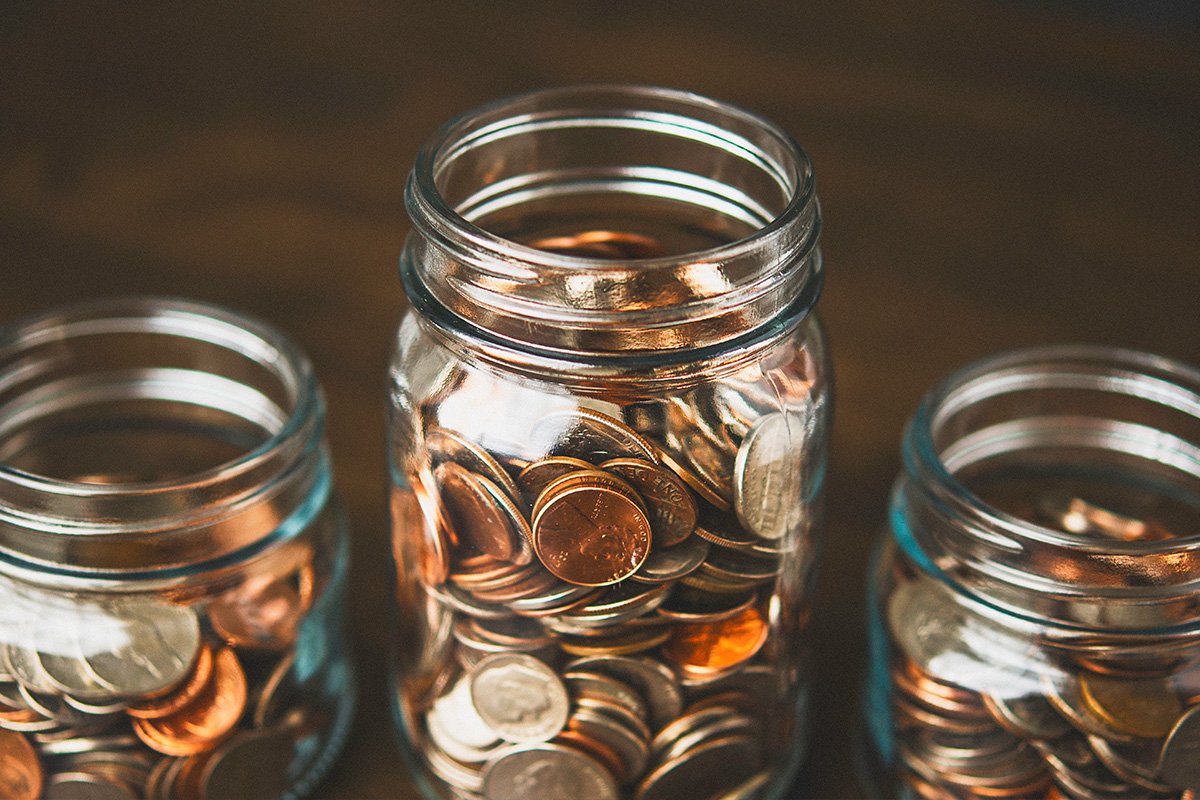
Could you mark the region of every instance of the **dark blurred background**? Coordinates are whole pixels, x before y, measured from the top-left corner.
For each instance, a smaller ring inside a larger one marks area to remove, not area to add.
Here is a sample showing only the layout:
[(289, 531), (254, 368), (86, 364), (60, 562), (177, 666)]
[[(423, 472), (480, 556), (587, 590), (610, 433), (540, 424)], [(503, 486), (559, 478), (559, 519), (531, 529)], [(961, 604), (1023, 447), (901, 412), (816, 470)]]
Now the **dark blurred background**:
[(1003, 348), (1056, 341), (1122, 344), (1200, 363), (1200, 6), (1181, 2), (840, 2), (506, 3), (4, 4), (0, 17), (0, 318), (96, 295), (141, 292), (193, 296), (252, 312), (292, 332), (311, 353), (326, 388), (339, 484), (356, 528), (353, 621), (364, 678), (362, 710), (347, 753), (317, 796), (332, 800), (415, 797), (395, 752), (383, 698), (385, 636), (379, 625), (387, 588), (383, 377), (392, 331), (404, 304), (394, 265), (408, 226), (402, 203), (403, 181), (419, 143), (445, 119), (494, 96), (556, 84), (608, 81), (655, 83), (707, 93), (769, 115), (794, 134), (814, 159), (825, 217), (826, 292), (819, 306), (833, 345), (838, 391), (824, 559), (815, 624), (817, 683), (814, 745), (798, 797), (855, 797), (852, 752), (864, 651), (862, 581), (868, 550), (880, 524), (904, 420), (926, 387), (957, 364)]

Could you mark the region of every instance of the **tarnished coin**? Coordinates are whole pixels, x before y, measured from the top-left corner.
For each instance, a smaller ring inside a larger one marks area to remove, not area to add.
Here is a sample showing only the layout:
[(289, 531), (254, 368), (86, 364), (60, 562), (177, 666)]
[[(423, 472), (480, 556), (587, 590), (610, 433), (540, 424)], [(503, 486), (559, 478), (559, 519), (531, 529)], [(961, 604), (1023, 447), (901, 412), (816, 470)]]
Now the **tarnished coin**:
[(125, 600), (111, 604), (106, 610), (121, 626), (125, 638), (112, 641), (113, 650), (83, 653), (86, 665), (97, 681), (117, 694), (132, 697), (152, 697), (168, 691), (184, 680), (191, 671), (201, 645), (199, 620), (192, 608), (161, 603), (148, 600)]
[(1159, 774), (1162, 780), (1178, 788), (1188, 788), (1200, 790), (1200, 704), (1191, 708), (1179, 718), (1167, 735), (1163, 745), (1159, 765)]
[(714, 507), (722, 511), (728, 511), (731, 507), (729, 501), (703, 479), (686, 467), (682, 465), (676, 457), (661, 448), (658, 452), (659, 459), (664, 466), (679, 478), (700, 497)]
[(140, 794), (131, 786), (115, 779), (111, 776), (89, 771), (77, 770), (56, 773), (47, 780), (43, 800), (140, 800)]
[(751, 606), (735, 616), (718, 622), (688, 623), (677, 625), (662, 651), (687, 673), (709, 674), (722, 672), (751, 658), (764, 646), (769, 633), (769, 627), (763, 615), (756, 606)]
[(36, 751), (22, 734), (0, 729), (0, 795), (9, 800), (37, 800), (41, 796), (44, 780), (44, 772)]
[(208, 607), (208, 617), (214, 631), (226, 642), (237, 647), (272, 650), (282, 650), (294, 643), (309, 601), (304, 598), (290, 576), (264, 574), (247, 577), (241, 584), (217, 597)]
[(513, 502), (521, 502), (521, 494), (516, 484), (509, 475), (490, 453), (461, 434), (441, 427), (433, 427), (426, 432), (426, 443), (434, 455), (435, 465), (449, 459), (470, 471), (485, 477), (503, 490)]
[(647, 517), (634, 501), (614, 489), (582, 486), (558, 492), (542, 506), (533, 521), (534, 547), (539, 558), (549, 571), (563, 580), (578, 585), (599, 586), (618, 582), (636, 571), (645, 560), (650, 550), (651, 532)]
[(211, 648), (207, 645), (202, 645), (195, 664), (187, 680), (170, 693), (161, 697), (131, 704), (126, 710), (131, 717), (150, 719), (165, 717), (177, 712), (194, 700), (208, 684), (212, 674), (214, 661)]
[(568, 456), (551, 456), (531, 463), (518, 474), (518, 482), (525, 493), (526, 498), (531, 502), (536, 500), (548, 485), (557, 479), (574, 472), (591, 470), (595, 467), (588, 462)]
[(133, 730), (146, 745), (165, 755), (182, 756), (194, 755), (211, 749), (233, 729), (243, 714), (247, 701), (247, 686), (245, 674), (233, 650), (226, 647), (215, 654), (212, 676), (207, 686), (191, 703), (170, 716), (158, 719), (134, 719)]
[(1117, 678), (1085, 672), (1079, 679), (1080, 694), (1089, 711), (1105, 724), (1123, 733), (1146, 738), (1160, 738), (1169, 733), (1183, 711), (1181, 703), (1166, 680)]
[(638, 689), (647, 702), (649, 720), (655, 729), (660, 728), (679, 716), (683, 706), (683, 695), (678, 678), (672, 670), (656, 658), (601, 655), (576, 659), (567, 665), (567, 669), (585, 669), (610, 675), (622, 680)]
[(632, 580), (647, 583), (665, 583), (677, 580), (691, 574), (705, 562), (710, 550), (709, 542), (699, 537), (693, 536), (672, 547), (666, 548), (653, 548), (643, 565), (631, 576)]
[(296, 741), (292, 734), (282, 729), (241, 733), (228, 740), (206, 758), (200, 781), (202, 789), (201, 797), (216, 800), (220, 798), (270, 798), (283, 797), (291, 787), (293, 763), (296, 757)]
[(569, 698), (565, 687), (557, 674), (542, 662), (532, 656), (514, 653), (491, 655), (481, 660), (470, 674), (470, 696), (480, 717), (501, 737), (510, 742), (546, 742), (563, 729), (569, 713)]
[(801, 455), (805, 438), (804, 421), (798, 413), (776, 412), (763, 417), (753, 427), (740, 446), (734, 465), (734, 506), (738, 517), (747, 528), (760, 537), (771, 540), (781, 539), (799, 528), (805, 513), (802, 482)]
[(571, 456), (597, 464), (613, 458), (629, 457), (645, 459), (654, 463), (658, 462), (657, 448), (626, 424), (600, 412), (585, 408), (579, 408), (553, 412), (542, 419), (534, 428), (534, 438), (550, 441), (556, 441), (550, 454)]
[(520, 745), (507, 748), (490, 761), (483, 771), (483, 792), (487, 800), (534, 800), (617, 800), (619, 793), (615, 778), (596, 760), (580, 751), (564, 745), (549, 743)]
[(705, 742), (675, 758), (661, 764), (647, 774), (637, 786), (635, 796), (639, 800), (674, 800), (678, 798), (694, 796), (696, 787), (702, 787), (709, 796), (730, 790), (750, 779), (761, 768), (762, 756), (761, 749), (752, 737), (744, 735), (725, 737)]
[(490, 491), (485, 485), (487, 479), (471, 472), (454, 462), (445, 462), (437, 467), (435, 475), (440, 488), (440, 494), (454, 530), (483, 553), (498, 559), (520, 563), (529, 563), (532, 555), (520, 540), (520, 532), (512, 526), (509, 515), (496, 499), (500, 490)]
[(645, 502), (650, 520), (655, 547), (669, 547), (687, 539), (695, 527), (698, 515), (696, 503), (686, 485), (678, 476), (663, 468), (641, 459), (619, 458), (607, 461), (600, 465), (602, 469), (614, 473), (629, 482)]

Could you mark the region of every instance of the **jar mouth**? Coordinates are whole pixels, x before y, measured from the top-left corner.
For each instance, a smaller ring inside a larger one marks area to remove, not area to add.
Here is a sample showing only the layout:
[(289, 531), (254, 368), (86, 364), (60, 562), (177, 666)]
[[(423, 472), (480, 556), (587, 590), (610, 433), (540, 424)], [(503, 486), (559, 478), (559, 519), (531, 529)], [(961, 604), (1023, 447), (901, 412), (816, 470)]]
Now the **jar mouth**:
[[(446, 309), (447, 315), (510, 345), (580, 357), (671, 352), (737, 338), (762, 325), (799, 296), (806, 283), (819, 283), (820, 262), (814, 255), (820, 221), (810, 160), (786, 132), (767, 120), (730, 105), (682, 91), (636, 86), (587, 86), (540, 91), (488, 104), (447, 123), (422, 147), (409, 180), (406, 200), (417, 234), (408, 241), (401, 267), (408, 291)], [(597, 255), (587, 249), (561, 250), (543, 244), (591, 227), (660, 241), (658, 250)]]
[(276, 531), (318, 479), (323, 418), (321, 397), (310, 362), (290, 339), (262, 322), (213, 305), (167, 298), (127, 297), (88, 302), (26, 318), (0, 330), (0, 559), (36, 569), (82, 573), (168, 570), (221, 558)]
[[(1170, 359), (1130, 350), (1090, 346), (1058, 346), (1013, 351), (976, 362), (951, 375), (923, 399), (906, 432), (903, 446), (904, 474), (896, 492), (905, 516), (925, 518), (911, 526), (912, 538), (932, 563), (956, 580), (1002, 604), (1057, 614), (1054, 602), (1091, 599), (1122, 608), (1121, 627), (1161, 627), (1200, 613), (1200, 603), (1166, 611), (1160, 606), (1196, 593), (1200, 581), (1200, 371)], [(1111, 527), (1077, 532), (1066, 523), (1080, 520), (1081, 508)], [(1134, 507), (1158, 520), (1152, 530)]]

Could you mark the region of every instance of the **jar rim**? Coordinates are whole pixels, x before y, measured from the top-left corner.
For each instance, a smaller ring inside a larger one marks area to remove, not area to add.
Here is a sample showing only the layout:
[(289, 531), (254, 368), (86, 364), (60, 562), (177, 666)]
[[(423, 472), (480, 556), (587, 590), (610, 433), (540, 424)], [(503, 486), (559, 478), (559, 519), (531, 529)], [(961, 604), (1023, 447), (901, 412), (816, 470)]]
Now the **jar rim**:
[[(296, 467), (303, 461), (322, 460), (323, 401), (311, 362), (290, 336), (254, 317), (210, 303), (159, 296), (123, 296), (90, 300), (26, 316), (0, 328), (0, 382), (9, 369), (36, 378), (37, 364), (21, 364), (22, 356), (41, 346), (69, 343), (74, 338), (135, 334), (175, 337), (223, 349), (246, 358), (282, 387), (282, 404), (276, 405), (278, 423), (262, 429), (264, 438), (236, 456), (190, 473), (159, 480), (85, 481), (35, 472), (0, 461), (0, 554), (33, 568), (83, 573), (146, 572), (179, 567), (224, 556), (271, 534), (285, 514), (264, 515), (252, 525), (241, 514), (286, 496), (288, 505), (322, 482), (312, 468)], [(113, 538), (138, 544), (125, 554), (105, 545)], [(306, 486), (282, 486), (298, 480)]]

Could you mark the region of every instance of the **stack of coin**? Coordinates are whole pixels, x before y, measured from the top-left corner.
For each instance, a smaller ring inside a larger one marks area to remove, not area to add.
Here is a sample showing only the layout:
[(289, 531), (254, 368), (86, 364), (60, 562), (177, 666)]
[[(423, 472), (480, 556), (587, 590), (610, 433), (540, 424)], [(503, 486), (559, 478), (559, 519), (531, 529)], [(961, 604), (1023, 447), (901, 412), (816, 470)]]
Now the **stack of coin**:
[(295, 669), (301, 622), (319, 592), (309, 551), (300, 547), (299, 565), (289, 556), (285, 572), (252, 574), (209, 598), (202, 589), (185, 595), (79, 599), (73, 607), (58, 608), (44, 620), (33, 614), (22, 627), (4, 630), (6, 641), (0, 647), (0, 796), (13, 800), (105, 798), (115, 800), (208, 800), (245, 796), (251, 786), (259, 797), (282, 796), (295, 778), (294, 762), (329, 712), (319, 707), (319, 694), (304, 695)]
[[(1200, 641), (1134, 643), (1097, 635), (1067, 644), (1020, 637), (972, 616), (945, 585), (911, 569), (902, 569), (889, 600), (888, 615), (894, 650), (890, 679), (899, 779), (914, 796), (924, 798), (1031, 797), (1107, 800), (1153, 798), (1192, 800), (1200, 790)], [(1054, 497), (1039, 504), (1044, 513), (1054, 509), (1053, 523), (1073, 533), (1123, 539), (1170, 536), (1161, 527), (1118, 515), (1083, 499)]]
[[(532, 427), (531, 441), (553, 443), (536, 459), (481, 447), (464, 434), (434, 425), (425, 430), (429, 470), (409, 477), (414, 498), (397, 507), (424, 512), (421, 524), (407, 512), (395, 535), (425, 537), (415, 558), (422, 589), (449, 618), (448, 635), (425, 634), (445, 647), (445, 659), (431, 659), (432, 676), (405, 675), (400, 697), (409, 736), (431, 772), (463, 798), (569, 797), (654, 799), (696, 796), (697, 784), (730, 798), (754, 796), (770, 776), (773, 762), (789, 751), (798, 689), (793, 648), (773, 625), (802, 616), (796, 609), (778, 611), (781, 572), (803, 583), (809, 560), (801, 458), (813, 421), (806, 385), (779, 383), (778, 393), (740, 391), (732, 384), (669, 400), (626, 404), (621, 418), (586, 407), (551, 411)], [(412, 590), (401, 587), (400, 603), (414, 604)]]

